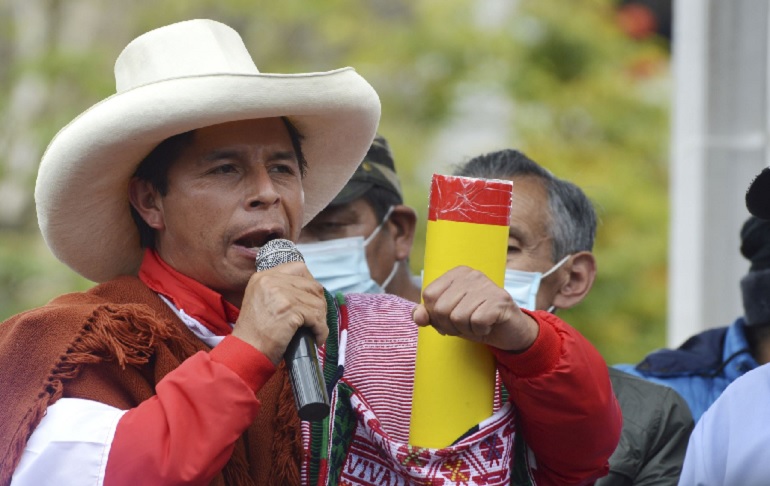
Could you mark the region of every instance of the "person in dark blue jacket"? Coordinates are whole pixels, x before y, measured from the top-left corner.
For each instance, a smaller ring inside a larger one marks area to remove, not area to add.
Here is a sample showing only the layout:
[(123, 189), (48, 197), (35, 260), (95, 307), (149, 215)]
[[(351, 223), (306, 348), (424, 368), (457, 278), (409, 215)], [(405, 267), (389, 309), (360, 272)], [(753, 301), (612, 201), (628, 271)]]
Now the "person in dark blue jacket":
[(750, 270), (741, 280), (741, 286), (744, 314), (728, 326), (706, 330), (689, 338), (678, 349), (662, 349), (648, 355), (637, 365), (615, 365), (619, 369), (646, 379), (672, 387), (686, 400), (696, 421), (734, 380), (762, 364), (770, 362), (770, 222), (751, 216), (744, 224), (741, 230), (741, 254), (751, 262)]
[[(770, 364), (763, 364), (735, 380), (702, 416), (691, 436), (679, 485), (740, 486), (759, 486), (766, 485), (770, 476), (770, 464), (767, 460), (767, 452), (770, 447), (770, 429), (762, 424), (766, 424), (770, 415), (766, 405), (770, 395)], [(765, 286), (756, 286), (747, 292), (746, 284), (742, 282), (747, 313), (745, 329), (747, 333), (749, 350), (758, 362), (767, 362), (767, 332), (766, 317), (768, 309)], [(742, 233), (743, 241), (742, 249), (750, 252), (753, 271), (767, 281), (767, 266), (770, 254), (767, 248), (767, 223), (751, 219), (743, 228), (760, 233)], [(753, 215), (764, 220), (770, 220), (770, 169), (765, 168), (752, 182), (746, 194), (746, 206)], [(757, 317), (764, 317), (765, 321), (753, 321)], [(758, 283), (757, 277), (748, 282)]]

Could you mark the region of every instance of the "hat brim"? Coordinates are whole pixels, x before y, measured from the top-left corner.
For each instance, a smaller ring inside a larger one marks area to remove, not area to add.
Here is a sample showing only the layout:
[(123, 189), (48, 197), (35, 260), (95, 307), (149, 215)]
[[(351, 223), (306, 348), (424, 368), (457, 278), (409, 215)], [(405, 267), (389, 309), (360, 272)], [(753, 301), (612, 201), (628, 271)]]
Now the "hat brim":
[(770, 219), (770, 168), (765, 168), (751, 183), (747, 191), (745, 198), (747, 208), (751, 214), (759, 218), (767, 220)]
[(290, 119), (303, 136), (303, 152), (308, 163), (308, 170), (303, 182), (305, 202), (303, 223), (307, 223), (332, 200), (349, 179), (366, 153), (376, 133), (380, 112), (379, 98), (373, 88), (350, 67), (328, 72), (291, 75), (267, 74), (222, 74), (184, 77), (150, 84), (116, 94), (91, 107), (62, 129), (52, 140), (42, 158), (35, 189), (38, 222), (45, 241), (56, 257), (89, 280), (103, 282), (120, 275), (136, 275), (142, 256), (137, 229), (131, 217), (128, 196), (128, 183), (138, 165), (151, 150), (168, 137), (194, 129), (237, 120), (285, 116)]

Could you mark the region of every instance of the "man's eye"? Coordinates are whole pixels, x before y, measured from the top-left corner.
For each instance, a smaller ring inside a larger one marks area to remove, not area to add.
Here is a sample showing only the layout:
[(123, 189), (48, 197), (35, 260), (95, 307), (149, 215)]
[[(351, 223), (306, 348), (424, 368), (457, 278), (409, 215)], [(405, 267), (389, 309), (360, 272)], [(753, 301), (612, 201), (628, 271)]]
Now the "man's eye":
[(520, 252), (520, 248), (517, 246), (512, 245), (508, 245), (507, 250), (508, 253), (516, 253)]
[(269, 170), (274, 173), (287, 174), (294, 175), (297, 171), (297, 167), (290, 164), (277, 164), (272, 166)]
[(210, 171), (209, 173), (214, 174), (223, 174), (236, 172), (236, 169), (234, 165), (230, 164), (224, 164), (217, 166)]

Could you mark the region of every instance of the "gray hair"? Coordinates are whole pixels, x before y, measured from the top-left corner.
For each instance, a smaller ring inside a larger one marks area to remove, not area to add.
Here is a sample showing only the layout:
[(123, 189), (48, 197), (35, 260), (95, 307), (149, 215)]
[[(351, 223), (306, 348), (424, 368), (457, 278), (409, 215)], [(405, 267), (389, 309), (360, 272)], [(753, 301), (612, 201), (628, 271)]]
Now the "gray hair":
[(597, 219), (594, 206), (582, 190), (573, 183), (560, 179), (519, 151), (511, 149), (506, 149), (477, 156), (455, 168), (454, 175), (459, 176), (489, 179), (510, 179), (514, 180), (518, 177), (529, 176), (539, 178), (548, 193), (550, 221), (548, 226), (552, 240), (552, 257), (554, 262), (558, 261), (570, 254), (580, 251), (592, 251), (597, 227)]

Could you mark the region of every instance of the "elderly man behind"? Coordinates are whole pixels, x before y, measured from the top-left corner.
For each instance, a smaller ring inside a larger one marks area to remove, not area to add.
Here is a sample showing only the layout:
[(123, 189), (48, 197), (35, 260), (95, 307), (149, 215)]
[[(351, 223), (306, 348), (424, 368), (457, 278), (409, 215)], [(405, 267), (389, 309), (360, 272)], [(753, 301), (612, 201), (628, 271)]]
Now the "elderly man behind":
[[(348, 294), (332, 298), (298, 261), (255, 273), (257, 250), (276, 238), (297, 241), (301, 228), (331, 201), (362, 160), (375, 135), (381, 105), (372, 87), (351, 69), (293, 75), (259, 73), (237, 32), (217, 21), (195, 20), (156, 29), (133, 40), (116, 61), (117, 93), (85, 111), (57, 134), (42, 158), (36, 188), (38, 219), (46, 242), (58, 258), (99, 285), (86, 292), (60, 296), (47, 305), (13, 317), (0, 325), (0, 387), (7, 398), (0, 419), (0, 485), (165, 484), (263, 485), (306, 484), (509, 484), (514, 475), (539, 484), (589, 484), (603, 474), (620, 434), (621, 418), (601, 356), (579, 333), (548, 312), (520, 310), (505, 291), (478, 272), (459, 266), (436, 279), (425, 291), (424, 305), (388, 295)], [(413, 387), (417, 324), (487, 345), (512, 396), (510, 405), (446, 448), (435, 450), (408, 443), (408, 422)], [(282, 356), (299, 327), (308, 327), (321, 347), (323, 371), (333, 406), (328, 420), (300, 423)]]
[[(473, 158), (456, 170), (455, 175), (514, 181), (514, 190), (505, 281), (505, 287), (520, 307), (529, 310), (546, 309), (554, 313), (559, 308), (567, 309), (579, 304), (589, 293), (596, 275), (596, 263), (592, 250), (597, 224), (593, 205), (581, 189), (572, 183), (558, 178), (520, 152), (513, 150), (502, 150)], [(677, 485), (693, 421), (685, 401), (670, 388), (653, 384), (611, 368), (610, 377), (624, 417), (624, 422), (620, 444), (610, 459), (610, 474), (595, 483), (602, 486), (643, 485)]]

